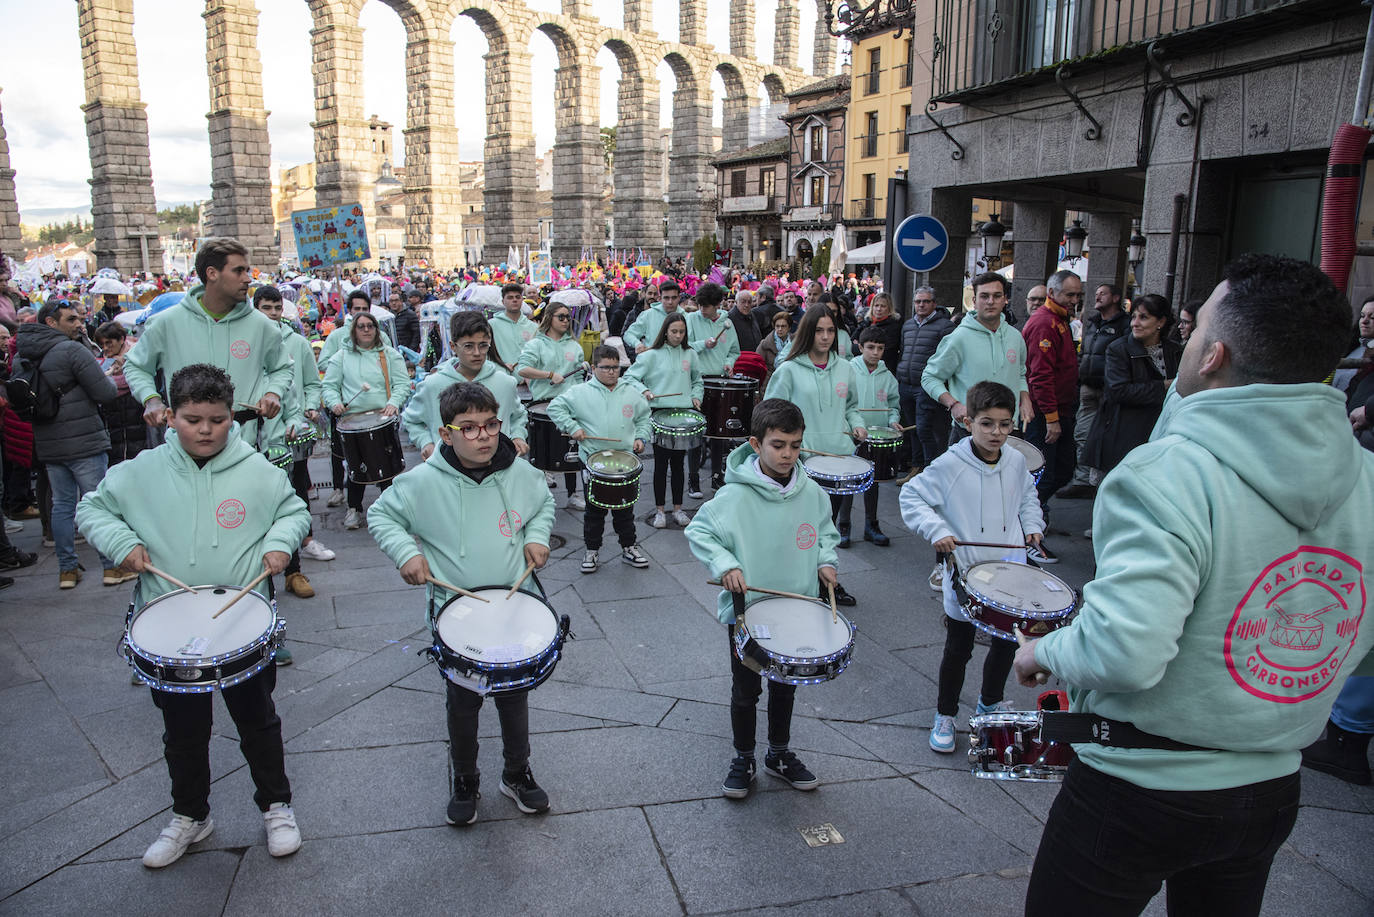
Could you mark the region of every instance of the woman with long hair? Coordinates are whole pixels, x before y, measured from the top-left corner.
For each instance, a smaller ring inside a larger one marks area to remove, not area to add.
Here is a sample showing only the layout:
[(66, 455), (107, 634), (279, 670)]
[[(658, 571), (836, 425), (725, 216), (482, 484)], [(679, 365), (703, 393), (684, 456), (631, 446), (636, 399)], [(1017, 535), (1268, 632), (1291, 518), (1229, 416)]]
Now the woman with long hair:
[[(644, 396), (655, 411), (679, 408), (700, 409), (704, 388), (695, 353), (687, 344), (687, 325), (685, 315), (679, 311), (668, 314), (650, 348), (642, 352), (625, 375), (644, 388)], [(672, 475), (673, 521), (680, 526), (686, 526), (690, 520), (682, 509), (684, 482), (684, 462), (688, 450), (665, 447), (655, 442), (654, 447), (654, 490), (656, 513), (650, 523), (656, 528), (665, 528), (667, 524), (665, 508), (670, 469)]]
[[(527, 342), (518, 357), (516, 374), (527, 381), (533, 406), (546, 403), (566, 391), (585, 377), (580, 371), (584, 361), (584, 353), (581, 345), (571, 333), (572, 312), (568, 305), (551, 301), (543, 310), (537, 335)], [(568, 497), (568, 509), (583, 510), (586, 506), (584, 498), (576, 493), (577, 473), (568, 471), (564, 476)]]

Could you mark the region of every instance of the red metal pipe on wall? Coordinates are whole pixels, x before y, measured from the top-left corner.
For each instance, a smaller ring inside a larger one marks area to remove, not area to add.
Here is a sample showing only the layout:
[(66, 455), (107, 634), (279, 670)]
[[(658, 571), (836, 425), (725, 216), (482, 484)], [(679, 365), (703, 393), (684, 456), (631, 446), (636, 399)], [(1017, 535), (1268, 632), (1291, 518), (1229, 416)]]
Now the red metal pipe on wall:
[(1321, 233), (1321, 268), (1342, 292), (1346, 291), (1355, 252), (1356, 217), (1363, 157), (1372, 132), (1354, 124), (1343, 124), (1337, 131), (1330, 152), (1323, 199)]

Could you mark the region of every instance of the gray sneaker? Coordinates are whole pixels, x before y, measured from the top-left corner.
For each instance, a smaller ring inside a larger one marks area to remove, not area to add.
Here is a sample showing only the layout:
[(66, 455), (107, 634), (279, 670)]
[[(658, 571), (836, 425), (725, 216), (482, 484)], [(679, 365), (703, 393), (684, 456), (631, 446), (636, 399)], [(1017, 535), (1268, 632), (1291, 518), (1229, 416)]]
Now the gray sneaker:
[(360, 511), (356, 509), (350, 508), (345, 515), (343, 522), (345, 528), (351, 530), (359, 529), (362, 525), (362, 517)]
[(622, 549), (622, 561), (636, 568), (645, 569), (650, 566), (649, 560), (640, 547), (636, 544)]
[(598, 551), (594, 550), (587, 550), (584, 554), (583, 560), (581, 564), (581, 572), (584, 574), (591, 574), (596, 572), (599, 566)]
[(145, 852), (142, 861), (145, 866), (151, 868), (162, 868), (171, 864), (181, 857), (190, 845), (206, 838), (213, 830), (213, 820), (208, 817), (202, 821), (197, 821), (186, 816), (174, 815), (169, 825), (163, 829), (159, 836)]

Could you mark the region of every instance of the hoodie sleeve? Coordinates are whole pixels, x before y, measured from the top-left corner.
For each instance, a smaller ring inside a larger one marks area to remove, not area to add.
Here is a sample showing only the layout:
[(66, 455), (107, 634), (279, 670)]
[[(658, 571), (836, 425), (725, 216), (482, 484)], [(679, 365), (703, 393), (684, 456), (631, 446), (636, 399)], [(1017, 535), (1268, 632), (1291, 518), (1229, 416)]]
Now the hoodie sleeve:
[(392, 393), (388, 403), (400, 410), (404, 406), (410, 395), (410, 379), (406, 371), (404, 357), (394, 348), (386, 347), (384, 351), (387, 363), (387, 367)]
[(330, 361), (322, 383), (322, 392), (326, 408), (331, 410), (333, 405), (345, 403), (342, 393), (343, 364), (344, 360), (340, 357)]
[(1083, 588), (1083, 603), (1073, 623), (1039, 639), (1034, 654), (1040, 664), (1076, 688), (1112, 692), (1135, 692), (1149, 689), (1159, 682), (1179, 650), (1179, 639), (1191, 611), (1208, 561), (1205, 543), (1194, 525), (1157, 496), (1157, 482), (1143, 479), (1137, 469), (1125, 463), (1104, 480), (1094, 510), (1096, 577)]
[(957, 373), (961, 360), (961, 354), (956, 344), (957, 334), (952, 332), (941, 339), (934, 354), (925, 365), (921, 375), (921, 386), (930, 397), (938, 402), (941, 395), (948, 393), (947, 382)]
[(769, 380), (765, 393), (765, 398), (777, 398), (790, 401), (792, 393), (792, 372), (785, 363), (776, 369)]
[(691, 552), (701, 563), (707, 567), (712, 577), (718, 579), (725, 573), (733, 569), (742, 568), (742, 564), (726, 544), (720, 523), (716, 519), (711, 503), (707, 503), (700, 508), (684, 530)]
[(635, 438), (640, 440), (647, 445), (652, 442), (652, 435), (651, 412), (647, 401), (638, 396), (633, 399), (634, 409), (634, 416), (633, 420), (635, 433)]
[(512, 439), (528, 440), (528, 412), (517, 393), (513, 391), (511, 397), (512, 404), (508, 420), (507, 435)]
[(577, 390), (575, 388), (564, 392), (555, 397), (550, 403), (547, 410), (550, 419), (559, 430), (569, 434), (585, 427), (584, 423), (580, 421), (574, 410), (574, 404), (573, 399)]
[(543, 473), (527, 465), (526, 470), (530, 479), (526, 488), (542, 495), (537, 511), (532, 516), (524, 525), (524, 540), (526, 544), (537, 544), (547, 547), (550, 543), (550, 537), (556, 514), (556, 505), (552, 492), (544, 485)]
[(409, 521), (413, 516), (405, 496), (408, 488), (404, 486), (393, 486), (382, 492), (369, 508), (367, 514), (368, 530), (378, 545), (398, 569), (411, 559), (422, 553), (409, 529)]
[[(311, 515), (306, 503), (297, 495), (287, 476), (276, 473), (271, 479), (276, 481), (276, 505), (273, 515), (273, 522), (265, 536), (262, 549), (264, 553), (276, 550), (290, 555), (298, 548), (311, 527)], [(256, 461), (265, 462), (264, 458), (258, 457)]]
[(119, 486), (127, 472), (122, 469), (112, 468), (96, 489), (87, 493), (77, 506), (75, 520), (78, 529), (101, 553), (119, 563), (142, 541), (125, 521), (118, 496)]
[(124, 367), (124, 375), (133, 395), (141, 404), (158, 395), (154, 382), (156, 373), (161, 361), (161, 336), (159, 332), (163, 324), (155, 322), (145, 327), (144, 331), (126, 357)]
[(726, 339), (724, 343), (718, 342), (717, 347), (725, 346), (724, 364), (727, 368), (732, 366), (741, 353), (741, 348), (737, 330), (733, 321), (727, 315), (726, 321), (721, 332), (721, 337)]
[(895, 377), (890, 374), (891, 380), (888, 386), (887, 393), (888, 422), (889, 426), (895, 423), (899, 424), (901, 420), (900, 407), (900, 389)]
[(296, 369), (303, 389), (302, 404), (304, 410), (318, 410), (322, 403), (323, 394), (322, 383), (311, 347), (304, 337), (295, 334), (296, 339), (301, 343), (296, 344), (298, 365)]
[(265, 377), (265, 386), (263, 391), (277, 394), (280, 399), (291, 387), (294, 370), (290, 355), (278, 330), (264, 317), (260, 316), (266, 324), (266, 329), (262, 336), (265, 343), (265, 350), (263, 356), (263, 373)]
[(1033, 478), (1028, 471), (1023, 471), (1020, 476), (1021, 496), (1018, 518), (1023, 532), (1026, 536), (1033, 534), (1043, 534), (1045, 529), (1044, 517), (1037, 490)]
[(899, 493), (899, 505), (903, 520), (909, 529), (932, 544), (946, 537), (956, 537), (953, 528), (939, 513), (939, 508), (943, 505), (948, 482), (946, 478), (946, 464), (938, 461), (903, 485)]
[(853, 366), (848, 360), (843, 360), (838, 365), (848, 372), (849, 378), (844, 408), (846, 426), (851, 430), (860, 427), (867, 428), (862, 412), (859, 408), (860, 403), (859, 394), (859, 381)]
[(633, 351), (639, 344), (643, 343), (644, 332), (647, 326), (647, 316), (650, 309), (646, 308), (638, 314), (629, 327), (625, 329), (622, 335), (622, 341), (628, 350)]
[[(437, 372), (428, 375), (419, 385), (402, 413), (402, 424), (411, 443), (418, 449), (435, 443), (435, 435), (429, 427), (427, 407), (431, 399), (437, 397), (437, 387), (441, 381)], [(326, 386), (329, 377), (327, 372), (326, 377)]]
[(694, 351), (689, 351), (690, 368), (689, 372), (690, 384), (690, 398), (700, 401), (704, 396), (704, 385), (699, 366), (697, 355)]

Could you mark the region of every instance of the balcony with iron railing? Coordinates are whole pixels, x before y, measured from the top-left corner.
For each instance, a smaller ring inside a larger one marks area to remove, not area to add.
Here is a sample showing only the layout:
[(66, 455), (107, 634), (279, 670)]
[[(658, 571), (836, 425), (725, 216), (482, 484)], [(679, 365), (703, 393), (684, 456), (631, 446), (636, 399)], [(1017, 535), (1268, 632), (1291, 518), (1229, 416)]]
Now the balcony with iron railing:
[(1339, 0), (936, 0), (932, 58), (932, 96), (935, 102), (957, 103), (1015, 85), (1049, 79), (1062, 63), (1142, 57), (1150, 43), (1161, 40), (1170, 49), (1225, 41), (1313, 23), (1314, 13), (1341, 8)]
[(860, 197), (862, 198), (851, 199), (850, 201), (853, 218), (860, 219), (874, 219), (877, 213), (877, 197)]

